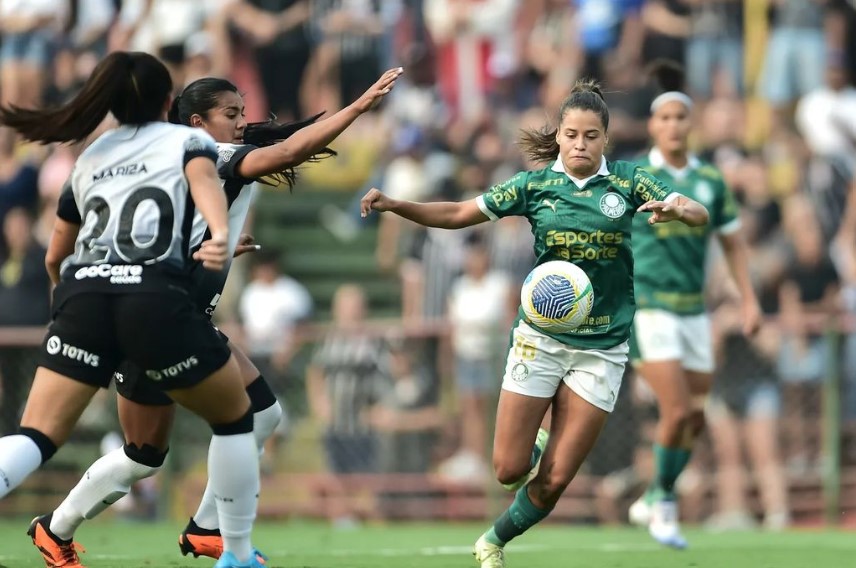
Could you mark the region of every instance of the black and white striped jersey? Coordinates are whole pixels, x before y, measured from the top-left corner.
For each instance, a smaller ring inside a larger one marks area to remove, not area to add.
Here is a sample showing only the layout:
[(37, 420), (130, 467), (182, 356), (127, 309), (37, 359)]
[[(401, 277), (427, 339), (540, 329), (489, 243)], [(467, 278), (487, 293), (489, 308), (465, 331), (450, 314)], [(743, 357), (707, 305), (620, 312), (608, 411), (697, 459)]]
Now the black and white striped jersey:
[[(202, 156), (217, 160), (217, 150), (214, 140), (202, 130), (158, 121), (139, 127), (123, 126), (105, 133), (89, 146), (77, 160), (71, 179), (71, 193), (82, 225), (75, 246), (75, 253), (63, 262), (63, 277), (68, 279), (67, 268), (74, 267), (73, 279), (106, 277), (105, 265), (117, 266), (128, 265), (155, 267), (169, 271), (186, 272), (190, 265), (191, 228), (195, 211), (184, 170), (185, 166), (191, 159)], [(114, 279), (123, 269), (111, 269), (111, 283), (132, 283)]]

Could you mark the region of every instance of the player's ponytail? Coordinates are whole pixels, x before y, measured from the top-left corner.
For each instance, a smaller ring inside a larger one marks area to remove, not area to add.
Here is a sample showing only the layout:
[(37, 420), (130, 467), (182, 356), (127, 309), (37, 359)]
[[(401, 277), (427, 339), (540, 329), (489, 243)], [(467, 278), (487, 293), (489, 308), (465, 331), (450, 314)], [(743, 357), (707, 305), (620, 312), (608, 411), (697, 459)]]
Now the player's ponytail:
[(17, 106), (0, 107), (0, 123), (10, 127), (18, 132), (27, 140), (45, 143), (58, 142), (77, 142), (83, 140), (96, 129), (108, 112), (112, 113), (120, 124), (140, 125), (159, 120), (172, 88), (172, 82), (168, 71), (164, 65), (154, 57), (144, 52), (113, 52), (98, 64), (79, 92), (71, 101), (57, 108), (43, 109), (25, 109)]
[(691, 110), (693, 105), (692, 100), (685, 92), (685, 72), (683, 67), (677, 63), (666, 59), (656, 59), (649, 64), (646, 69), (646, 74), (654, 80), (659, 92), (658, 96), (652, 101), (650, 109), (652, 114), (667, 102), (678, 101)]
[[(586, 110), (594, 112), (600, 117), (604, 130), (608, 130), (609, 122), (609, 111), (599, 84), (594, 79), (578, 79), (574, 85), (569, 95), (563, 102), (559, 110), (558, 123), (560, 124), (569, 110), (574, 109)], [(522, 131), (519, 145), (526, 156), (535, 163), (554, 161), (559, 156), (559, 147), (556, 137), (559, 130), (546, 125), (538, 129), (526, 129)]]

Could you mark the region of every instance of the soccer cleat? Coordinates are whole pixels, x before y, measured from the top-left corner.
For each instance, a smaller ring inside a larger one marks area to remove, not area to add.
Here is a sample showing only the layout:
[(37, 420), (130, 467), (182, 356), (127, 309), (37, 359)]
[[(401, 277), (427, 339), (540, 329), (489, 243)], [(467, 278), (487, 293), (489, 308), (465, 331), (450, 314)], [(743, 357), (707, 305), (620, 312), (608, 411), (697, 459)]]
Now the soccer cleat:
[(264, 568), (265, 564), (259, 560), (258, 552), (254, 550), (254, 553), (246, 563), (240, 563), (234, 555), (229, 551), (224, 551), (213, 568)]
[(198, 526), (192, 517), (188, 524), (179, 537), (178, 542), (182, 555), (192, 554), (196, 558), (200, 556), (207, 556), (215, 559), (219, 559), (223, 552), (223, 544), (222, 537), (218, 529), (204, 529)]
[(651, 507), (651, 521), (649, 525), (649, 533), (656, 541), (665, 546), (679, 550), (687, 548), (687, 542), (681, 533), (678, 521), (678, 511), (677, 502), (672, 499), (656, 500)]
[(48, 568), (85, 568), (78, 555), (78, 550), (86, 552), (81, 546), (71, 540), (63, 541), (49, 530), (51, 515), (45, 515), (33, 519), (26, 533), (32, 538), (33, 543), (39, 550)]
[(503, 484), (502, 487), (509, 492), (515, 492), (519, 489), (524, 486), (536, 476), (539, 470), (541, 458), (545, 450), (549, 437), (549, 432), (540, 427), (536, 437), (535, 446), (539, 451), (538, 457), (535, 464), (528, 473), (516, 481), (508, 484)]
[(651, 513), (652, 506), (646, 498), (648, 494), (642, 494), (630, 507), (628, 511), (628, 517), (631, 524), (643, 527), (650, 524), (652, 512)]
[(489, 543), (485, 539), (483, 534), (474, 545), (473, 554), (477, 563), (483, 568), (505, 568), (504, 555), (504, 551), (503, 547)]
[[(179, 536), (178, 542), (182, 555), (192, 554), (196, 558), (200, 556), (207, 556), (215, 559), (219, 559), (223, 553), (223, 543), (221, 534), (218, 529), (204, 529), (198, 526), (192, 517), (185, 529)], [(253, 549), (254, 555), (259, 565), (263, 565), (267, 562), (268, 557), (256, 549)]]

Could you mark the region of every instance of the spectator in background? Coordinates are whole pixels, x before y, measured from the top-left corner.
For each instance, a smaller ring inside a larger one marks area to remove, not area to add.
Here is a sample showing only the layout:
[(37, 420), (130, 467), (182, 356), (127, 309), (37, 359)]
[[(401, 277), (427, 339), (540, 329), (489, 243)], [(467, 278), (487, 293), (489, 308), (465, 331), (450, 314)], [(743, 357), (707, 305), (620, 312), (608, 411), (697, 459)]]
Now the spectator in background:
[(65, 25), (69, 9), (68, 0), (0, 0), (0, 32), (3, 40), (0, 49), (0, 103), (6, 106), (15, 105), (30, 107), (38, 106), (41, 102), (43, 93), (47, 83), (49, 67), (61, 28)]
[(604, 95), (610, 110), (610, 153), (612, 159), (620, 159), (633, 160), (647, 148), (649, 143), (648, 122), (650, 115), (650, 105), (657, 93), (645, 80), (645, 76), (635, 67), (633, 62), (616, 55), (605, 62), (606, 83), (610, 88)]
[(829, 14), (825, 21), (825, 28), (830, 56), (834, 58), (839, 57), (843, 59), (845, 69), (850, 77), (856, 77), (856, 3), (852, 0), (828, 0)]
[(485, 108), (486, 98), (497, 76), (517, 67), (517, 58), (512, 30), (514, 19), (521, 0), (425, 0), (424, 5), (426, 23), (430, 35), (437, 48), (437, 66), (440, 89), (453, 117), (469, 121), (475, 120)]
[(312, 299), (305, 287), (280, 271), (281, 254), (272, 251), (255, 253), (251, 269), (251, 280), (244, 289), (239, 302), (239, 311), (244, 328), (247, 353), (253, 362), (276, 390), (282, 391), (290, 363), (298, 347), (299, 326), (311, 316), (313, 308)]
[(803, 96), (796, 106), (795, 119), (798, 130), (811, 153), (805, 172), (805, 183), (816, 206), (825, 240), (831, 240), (838, 231), (845, 205), (848, 191), (856, 173), (856, 90), (851, 83), (841, 57), (828, 59), (824, 83)]
[[(526, 36), (522, 38), (523, 76), (525, 82), (522, 91), (542, 90), (542, 100), (547, 107), (553, 106), (553, 101), (560, 100), (566, 95), (568, 87), (577, 77), (583, 64), (583, 54), (578, 42), (567, 40), (576, 34), (572, 3), (567, 0), (529, 0), (520, 4), (520, 16), (534, 20), (529, 28), (524, 30)], [(524, 99), (533, 104), (528, 92), (523, 92)]]
[(606, 74), (603, 66), (609, 57), (616, 55), (632, 62), (639, 62), (644, 38), (644, 26), (640, 15), (646, 0), (573, 0), (576, 10), (576, 30), (584, 55), (584, 63), (580, 77), (589, 77), (602, 80)]
[(17, 207), (28, 209), (34, 208), (38, 199), (38, 180), (39, 170), (37, 165), (28, 160), (22, 159), (16, 152), (16, 135), (14, 131), (5, 127), (0, 127), (0, 223), (10, 210)]
[(314, 45), (307, 76), (307, 83), (311, 88), (304, 92), (304, 101), (329, 109), (340, 109), (345, 101), (353, 100), (368, 88), (379, 74), (382, 63), (389, 63), (385, 56), (390, 51), (391, 43), (387, 37), (400, 15), (401, 9), (399, 0), (316, 0), (311, 5), (310, 25)]
[[(703, 101), (711, 98), (717, 90), (732, 96), (743, 96), (743, 36), (744, 2), (737, 0), (716, 0), (694, 1), (690, 0), (690, 31), (686, 51), (687, 77), (690, 90), (694, 97)], [(716, 84), (721, 84), (723, 89), (716, 89)]]
[(771, 29), (767, 46), (761, 80), (761, 94), (773, 107), (774, 129), (789, 125), (788, 115), (791, 105), (800, 97), (819, 87), (823, 82), (823, 72), (826, 60), (826, 43), (824, 35), (824, 0), (771, 0), (769, 4)]
[(501, 385), (501, 371), (495, 363), (506, 341), (504, 330), (519, 302), (513, 295), (507, 275), (491, 270), (489, 253), (482, 243), (476, 241), (468, 246), (465, 257), (464, 272), (452, 285), (449, 297), (448, 319), (451, 327), (452, 345), (455, 363), (454, 367), (460, 422), (461, 443), (459, 451), (444, 464), (448, 474), (481, 483), (490, 473), (488, 454), (488, 439), (489, 407)]
[(341, 475), (373, 472), (377, 471), (377, 439), (370, 423), (371, 410), (378, 400), (379, 386), (382, 380), (383, 362), (388, 355), (387, 346), (381, 338), (369, 334), (365, 327), (367, 309), (365, 291), (357, 285), (345, 284), (336, 289), (333, 300), (333, 322), (315, 353), (306, 374), (308, 400), (313, 414), (324, 428), (324, 445), (330, 470), (334, 475), (327, 501), (330, 507), (326, 514), (336, 525), (345, 527), (354, 524), (355, 510), (347, 497), (349, 493)]
[(819, 467), (820, 427), (820, 383), (827, 377), (831, 346), (824, 333), (824, 319), (838, 312), (838, 277), (826, 249), (818, 221), (808, 199), (801, 194), (789, 197), (784, 208), (784, 229), (789, 239), (790, 257), (779, 294), (779, 308), (782, 336), (780, 347), (778, 372), (784, 383), (786, 415), (790, 418), (782, 425), (791, 444), (788, 453), (789, 466), (798, 472), (811, 471)]
[(642, 9), (642, 21), (645, 27), (645, 33), (642, 51), (644, 63), (662, 59), (668, 60), (685, 67), (684, 57), (688, 38), (692, 30), (692, 25), (690, 17), (690, 9), (685, 0), (647, 0)]
[(377, 386), (376, 401), (369, 412), (369, 422), (375, 430), (378, 443), (378, 471), (382, 473), (427, 473), (432, 466), (433, 446), (437, 432), (444, 423), (444, 418), (439, 409), (431, 379), (426, 370), (418, 361), (419, 345), (415, 342), (393, 337), (386, 342), (388, 352), (381, 365), (383, 375)]
[[(16, 327), (45, 326), (50, 320), (50, 299), (51, 283), (44, 266), (45, 248), (33, 238), (33, 216), (25, 209), (17, 207), (7, 212), (3, 220), (4, 247), (0, 262), (0, 327)], [(35, 374), (40, 348), (31, 346), (2, 345), (0, 349), (0, 420), (0, 435), (9, 435), (17, 432), (22, 406), (27, 396), (32, 378)]]
[[(407, 200), (423, 200), (432, 194), (435, 188), (430, 185), (430, 175), (426, 167), (426, 159), (429, 148), (423, 131), (418, 126), (403, 126), (394, 133), (391, 150), (393, 156), (383, 172), (382, 187), (387, 187), (396, 198)], [(415, 225), (399, 218), (391, 219), (380, 218), (375, 260), (382, 270), (392, 270), (413, 245), (413, 239), (416, 232)]]
[[(752, 528), (756, 523), (752, 508), (747, 501), (746, 469), (743, 464), (742, 451), (745, 447), (760, 496), (765, 527), (771, 530), (781, 530), (789, 524), (788, 491), (779, 448), (779, 420), (781, 413), (781, 402), (775, 364), (778, 345), (778, 332), (771, 326), (764, 326), (755, 338), (749, 339), (742, 333), (739, 305), (730, 298), (714, 312), (714, 342), (717, 361), (714, 384), (707, 406), (708, 425), (717, 461), (717, 511), (706, 523), (712, 530), (736, 530)], [(714, 277), (719, 282), (725, 281), (725, 269), (720, 263)]]
[(304, 74), (310, 58), (311, 50), (310, 35), (308, 25), (311, 8), (309, 0), (239, 0), (229, 7), (229, 19), (233, 26), (247, 37), (252, 39), (256, 64), (270, 110), (281, 121), (297, 120), (305, 115), (300, 102), (300, 91)]

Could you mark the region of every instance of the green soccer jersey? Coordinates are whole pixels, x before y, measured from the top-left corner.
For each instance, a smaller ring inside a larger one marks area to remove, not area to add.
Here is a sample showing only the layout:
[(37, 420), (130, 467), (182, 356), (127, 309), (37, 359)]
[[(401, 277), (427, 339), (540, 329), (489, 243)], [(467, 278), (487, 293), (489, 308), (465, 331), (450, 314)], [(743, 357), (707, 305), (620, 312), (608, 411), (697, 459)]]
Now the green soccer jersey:
[(641, 309), (663, 309), (677, 314), (688, 315), (704, 313), (703, 289), (709, 236), (714, 232), (728, 233), (739, 228), (738, 207), (733, 196), (726, 186), (719, 171), (713, 166), (691, 157), (688, 166), (679, 172), (667, 166), (661, 153), (655, 149), (637, 163), (641, 167), (660, 179), (675, 191), (704, 205), (710, 213), (710, 224), (698, 227), (690, 227), (678, 222), (649, 225), (643, 215), (633, 221), (633, 250), (635, 261), (635, 289), (637, 305)]
[(524, 216), (529, 220), (535, 240), (536, 265), (553, 260), (565, 260), (575, 263), (587, 273), (593, 285), (594, 301), (588, 320), (573, 332), (564, 334), (543, 332), (562, 343), (584, 349), (608, 349), (628, 340), (635, 309), (633, 294), (633, 259), (630, 238), (634, 214), (639, 206), (650, 200), (664, 200), (672, 191), (656, 178), (633, 163), (621, 161), (608, 162), (604, 159), (597, 174), (586, 180), (574, 180), (565, 171), (559, 159), (551, 167), (531, 172), (521, 172), (478, 197), (477, 201), (482, 212), (492, 220), (507, 216)]

